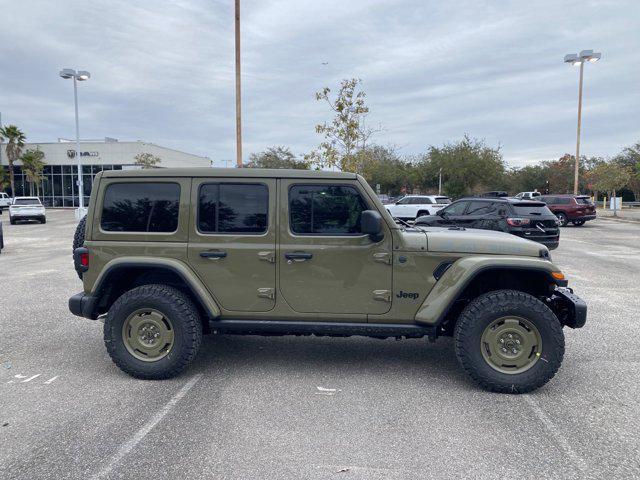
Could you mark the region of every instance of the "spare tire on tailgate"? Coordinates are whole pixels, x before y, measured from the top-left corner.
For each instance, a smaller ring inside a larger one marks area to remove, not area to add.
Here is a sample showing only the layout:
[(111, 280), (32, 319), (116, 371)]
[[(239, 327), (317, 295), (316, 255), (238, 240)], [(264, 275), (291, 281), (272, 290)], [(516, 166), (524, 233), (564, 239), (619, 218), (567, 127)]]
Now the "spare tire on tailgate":
[[(72, 255), (78, 247), (83, 246), (85, 237), (86, 217), (85, 215), (78, 224), (74, 235), (72, 247)], [(79, 278), (82, 280), (82, 273), (76, 269)], [(75, 268), (75, 262), (74, 265)]]

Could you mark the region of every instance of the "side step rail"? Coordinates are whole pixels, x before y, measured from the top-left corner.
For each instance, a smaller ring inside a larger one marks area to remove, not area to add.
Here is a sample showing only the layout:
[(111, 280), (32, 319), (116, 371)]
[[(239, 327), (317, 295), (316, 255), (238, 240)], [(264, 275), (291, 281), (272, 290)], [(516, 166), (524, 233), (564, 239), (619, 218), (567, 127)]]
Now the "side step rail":
[(305, 335), (328, 336), (362, 336), (378, 338), (400, 337), (415, 338), (426, 336), (434, 339), (436, 335), (435, 327), (412, 324), (390, 324), (315, 322), (260, 320), (211, 320), (209, 324), (212, 332), (224, 334), (267, 335)]

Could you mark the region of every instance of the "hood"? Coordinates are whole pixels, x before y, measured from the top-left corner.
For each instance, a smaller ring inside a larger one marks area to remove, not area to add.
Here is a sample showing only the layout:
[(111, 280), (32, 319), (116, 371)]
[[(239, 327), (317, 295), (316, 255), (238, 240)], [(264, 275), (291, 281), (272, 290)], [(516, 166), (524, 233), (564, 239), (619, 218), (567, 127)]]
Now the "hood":
[[(452, 229), (448, 227), (421, 227), (420, 230), (427, 236), (425, 237), (429, 252), (484, 254), (509, 255), (541, 257), (541, 250), (548, 250), (544, 245), (503, 232), (477, 229)], [(416, 242), (415, 235), (411, 235), (412, 244)]]

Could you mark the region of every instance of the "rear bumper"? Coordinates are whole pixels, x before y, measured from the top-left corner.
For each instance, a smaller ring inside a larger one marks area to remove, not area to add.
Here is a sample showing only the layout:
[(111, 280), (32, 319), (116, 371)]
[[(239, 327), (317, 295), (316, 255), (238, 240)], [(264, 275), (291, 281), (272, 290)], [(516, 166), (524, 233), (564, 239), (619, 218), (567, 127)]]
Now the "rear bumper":
[(585, 325), (587, 316), (587, 305), (581, 298), (574, 294), (572, 289), (564, 287), (557, 287), (554, 292), (551, 298), (551, 305), (556, 315), (562, 324), (571, 328), (580, 328)]
[(45, 218), (45, 213), (10, 213), (10, 218), (15, 220), (24, 219), (41, 219)]
[(81, 292), (70, 297), (68, 303), (70, 312), (74, 315), (77, 316), (90, 319), (96, 319), (95, 310), (96, 297)]

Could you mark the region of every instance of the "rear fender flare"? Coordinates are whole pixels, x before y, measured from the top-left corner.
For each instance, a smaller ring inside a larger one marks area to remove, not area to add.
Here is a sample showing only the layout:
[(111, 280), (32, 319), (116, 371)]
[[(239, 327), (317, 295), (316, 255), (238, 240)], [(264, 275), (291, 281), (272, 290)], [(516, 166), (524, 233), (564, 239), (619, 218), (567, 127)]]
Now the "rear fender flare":
[(102, 295), (104, 284), (110, 275), (129, 268), (145, 268), (152, 269), (167, 270), (178, 275), (185, 283), (201, 306), (212, 318), (216, 318), (220, 317), (221, 313), (220, 307), (194, 272), (182, 261), (170, 258), (156, 258), (152, 259), (144, 257), (119, 257), (108, 262), (102, 270), (89, 294), (98, 298)]

